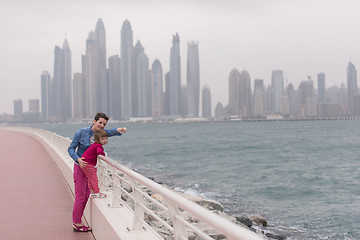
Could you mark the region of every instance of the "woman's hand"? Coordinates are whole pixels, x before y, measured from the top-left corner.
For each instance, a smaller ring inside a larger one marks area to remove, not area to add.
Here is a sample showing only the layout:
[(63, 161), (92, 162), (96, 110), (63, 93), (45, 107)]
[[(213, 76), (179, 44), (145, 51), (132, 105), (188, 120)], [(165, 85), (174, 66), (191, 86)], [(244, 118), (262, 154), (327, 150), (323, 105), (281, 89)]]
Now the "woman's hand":
[(117, 128), (117, 131), (121, 133), (126, 133), (127, 132), (127, 128), (123, 127), (121, 128)]

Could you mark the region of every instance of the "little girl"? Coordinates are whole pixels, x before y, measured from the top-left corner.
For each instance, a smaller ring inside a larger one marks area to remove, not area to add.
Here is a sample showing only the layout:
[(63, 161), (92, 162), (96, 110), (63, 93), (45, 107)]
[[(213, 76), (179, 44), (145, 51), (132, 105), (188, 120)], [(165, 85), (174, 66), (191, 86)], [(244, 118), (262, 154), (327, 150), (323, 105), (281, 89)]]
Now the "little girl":
[(94, 133), (94, 140), (95, 142), (84, 152), (82, 156), (83, 160), (87, 162), (87, 165), (83, 168), (82, 169), (84, 173), (88, 178), (88, 185), (91, 192), (91, 197), (94, 198), (102, 198), (106, 197), (106, 194), (100, 192), (98, 184), (97, 171), (95, 165), (96, 167), (97, 161), (97, 155), (101, 155), (105, 156), (103, 145), (106, 145), (108, 142), (108, 137), (107, 133), (103, 130), (99, 130)]

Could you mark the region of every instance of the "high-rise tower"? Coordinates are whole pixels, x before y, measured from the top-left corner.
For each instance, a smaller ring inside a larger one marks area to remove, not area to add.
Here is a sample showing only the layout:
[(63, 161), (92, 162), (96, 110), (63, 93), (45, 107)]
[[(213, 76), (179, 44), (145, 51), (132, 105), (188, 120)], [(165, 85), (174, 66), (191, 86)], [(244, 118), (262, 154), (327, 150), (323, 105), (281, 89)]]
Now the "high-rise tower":
[(95, 36), (95, 41), (96, 63), (96, 93), (97, 91), (96, 98), (97, 96), (96, 112), (109, 112), (110, 98), (109, 100), (110, 94), (109, 79), (108, 72), (106, 64), (107, 60), (106, 53), (106, 33), (104, 25), (102, 19), (98, 19), (96, 25), (94, 34)]
[(348, 105), (348, 109), (350, 113), (353, 113), (354, 111), (354, 96), (358, 94), (357, 75), (357, 71), (355, 67), (352, 63), (353, 62), (349, 62), (347, 69), (347, 87)]
[(174, 36), (173, 34), (172, 46), (170, 56), (170, 79), (169, 90), (170, 104), (170, 115), (173, 116), (179, 116), (181, 113), (180, 108), (181, 96), (180, 98), (181, 90), (181, 68), (180, 45), (180, 39), (178, 34), (177, 32)]
[(276, 70), (272, 71), (271, 85), (273, 89), (274, 93), (274, 112), (277, 113), (281, 113), (282, 111), (282, 99), (284, 87), (284, 82), (283, 71), (281, 70)]
[(239, 96), (240, 72), (236, 69), (235, 68), (230, 72), (229, 81), (229, 98), (228, 111), (228, 115), (234, 115), (238, 116), (240, 115)]
[(198, 42), (188, 42), (187, 61), (187, 107), (188, 115), (191, 117), (198, 117), (199, 115), (199, 102), (200, 82), (199, 61)]
[(147, 56), (144, 51), (144, 49), (139, 40), (137, 42), (134, 49), (135, 67), (135, 78), (132, 85), (133, 89), (133, 97), (132, 95), (133, 103), (132, 101), (133, 107), (133, 116), (138, 117), (149, 117), (151, 114), (150, 109), (151, 103), (150, 96), (149, 61)]
[(109, 72), (110, 94), (110, 114), (114, 120), (121, 120), (121, 96), (120, 94), (121, 90), (120, 83), (121, 85), (120, 76), (121, 76), (120, 69), (120, 58), (118, 55), (114, 55), (110, 57), (109, 58)]
[(317, 77), (318, 81), (318, 103), (325, 103), (325, 74), (323, 73), (318, 73)]
[(151, 74), (151, 103), (151, 108), (152, 114), (151, 114), (153, 118), (159, 118), (162, 114), (162, 109), (163, 103), (162, 105), (163, 96), (162, 98), (163, 92), (163, 83), (162, 85), (163, 77), (163, 72), (162, 67), (160, 62), (157, 58), (153, 63), (152, 65)]
[(97, 67), (96, 39), (95, 35), (93, 31), (91, 31), (88, 36), (86, 43), (86, 52), (83, 56), (83, 75), (85, 83), (85, 92), (86, 114), (86, 118), (92, 118), (96, 112), (97, 107), (96, 106), (98, 97), (97, 88), (96, 90), (97, 83), (96, 78), (97, 80)]
[(249, 74), (246, 70), (244, 70), (240, 73), (239, 90), (239, 98), (240, 116), (243, 117), (249, 117), (252, 111), (251, 96), (251, 82)]
[(65, 38), (62, 48), (55, 46), (54, 55), (54, 74), (52, 88), (53, 86), (51, 97), (54, 104), (53, 107), (52, 114), (56, 121), (66, 121), (72, 117), (72, 107), (71, 84), (71, 52), (67, 41)]
[(121, 33), (121, 115), (122, 119), (129, 119), (132, 115), (132, 84), (134, 77), (134, 59), (133, 38), (133, 34), (131, 26), (129, 21), (125, 20), (122, 26)]
[(51, 77), (49, 73), (46, 71), (44, 71), (41, 75), (41, 108), (42, 120), (47, 120), (49, 116), (50, 92)]
[(210, 88), (208, 86), (204, 86), (202, 90), (202, 117), (210, 119), (211, 117), (211, 95)]

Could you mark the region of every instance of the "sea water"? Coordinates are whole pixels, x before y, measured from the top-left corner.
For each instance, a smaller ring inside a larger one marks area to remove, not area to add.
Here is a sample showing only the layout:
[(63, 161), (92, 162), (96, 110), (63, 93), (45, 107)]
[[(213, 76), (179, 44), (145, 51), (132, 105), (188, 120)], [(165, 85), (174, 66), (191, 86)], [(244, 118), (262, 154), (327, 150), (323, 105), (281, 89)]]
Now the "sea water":
[[(267, 218), (268, 226), (262, 231), (283, 235), (290, 239), (360, 239), (360, 163), (359, 159), (360, 121), (290, 121), (268, 122), (217, 122), (195, 123), (109, 123), (107, 128), (126, 126), (129, 130), (124, 136), (109, 138), (109, 144), (104, 147), (109, 157), (122, 163), (151, 178), (184, 192), (216, 200), (224, 206), (225, 212), (233, 216), (250, 216), (257, 213)], [(57, 125), (39, 125), (35, 126), (55, 132), (62, 136), (72, 138), (76, 130), (90, 124), (61, 124)]]

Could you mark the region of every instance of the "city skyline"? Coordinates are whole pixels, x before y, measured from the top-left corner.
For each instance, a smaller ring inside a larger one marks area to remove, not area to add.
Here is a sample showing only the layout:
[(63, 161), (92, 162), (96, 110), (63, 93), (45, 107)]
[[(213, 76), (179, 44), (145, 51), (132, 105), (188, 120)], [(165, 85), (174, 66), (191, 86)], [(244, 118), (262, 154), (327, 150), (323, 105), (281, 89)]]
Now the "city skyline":
[[(309, 75), (316, 82), (317, 73), (324, 72), (326, 76), (326, 88), (335, 85), (346, 84), (346, 69), (349, 59), (357, 67), (360, 61), (356, 49), (357, 44), (360, 40), (359, 34), (355, 30), (348, 31), (350, 25), (355, 29), (358, 23), (355, 8), (360, 5), (355, 1), (317, 1), (316, 3), (305, 1), (229, 1), (220, 4), (215, 1), (202, 1), (195, 3), (189, 1), (161, 4), (161, 1), (127, 3), (123, 1), (104, 1), (100, 4), (94, 2), (85, 5), (85, 1), (53, 3), (38, 0), (33, 2), (17, 1), (1, 5), (4, 42), (1, 47), (2, 55), (0, 60), (3, 68), (0, 74), (3, 84), (1, 95), (0, 113), (13, 113), (13, 101), (19, 98), (23, 99), (26, 107), (27, 99), (40, 99), (40, 75), (45, 69), (53, 76), (54, 45), (61, 45), (64, 37), (68, 40), (72, 55), (72, 73), (81, 72), (81, 57), (85, 52), (85, 44), (86, 38), (99, 17), (103, 20), (107, 34), (107, 57), (120, 53), (120, 32), (122, 23), (128, 18), (131, 23), (135, 41), (140, 40), (143, 45), (151, 63), (157, 58), (161, 62), (164, 75), (169, 70), (171, 41), (172, 37), (177, 31), (180, 37), (181, 73), (181, 84), (186, 85), (187, 42), (195, 41), (199, 42), (200, 70), (200, 86), (208, 85), (212, 92), (212, 111), (217, 103), (221, 102), (224, 106), (228, 104), (228, 80), (231, 69), (245, 70), (250, 74), (252, 92), (255, 79), (264, 79), (264, 86), (270, 85), (272, 70), (283, 70), (285, 85), (292, 82), (296, 89)], [(86, 13), (79, 18), (79, 8)], [(22, 24), (28, 27), (21, 31)], [(66, 9), (67, 15), (61, 15)]]

